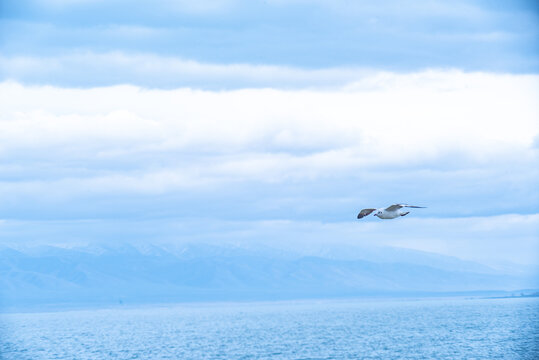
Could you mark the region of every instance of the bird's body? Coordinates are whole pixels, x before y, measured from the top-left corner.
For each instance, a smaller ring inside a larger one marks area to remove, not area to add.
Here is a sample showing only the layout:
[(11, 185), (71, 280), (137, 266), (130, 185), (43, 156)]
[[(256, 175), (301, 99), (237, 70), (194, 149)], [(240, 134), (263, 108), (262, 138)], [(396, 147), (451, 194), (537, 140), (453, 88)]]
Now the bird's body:
[(357, 215), (357, 218), (360, 219), (366, 216), (375, 211), (377, 212), (373, 215), (381, 219), (392, 219), (410, 214), (408, 213), (410, 212), (403, 208), (425, 208), (423, 207), (404, 204), (395, 204), (386, 208), (374, 209), (370, 208), (364, 209)]
[(393, 211), (389, 211), (385, 209), (379, 209), (377, 213), (373, 215), (378, 217), (381, 219), (393, 219), (398, 217), (407, 215), (410, 212), (399, 209)]

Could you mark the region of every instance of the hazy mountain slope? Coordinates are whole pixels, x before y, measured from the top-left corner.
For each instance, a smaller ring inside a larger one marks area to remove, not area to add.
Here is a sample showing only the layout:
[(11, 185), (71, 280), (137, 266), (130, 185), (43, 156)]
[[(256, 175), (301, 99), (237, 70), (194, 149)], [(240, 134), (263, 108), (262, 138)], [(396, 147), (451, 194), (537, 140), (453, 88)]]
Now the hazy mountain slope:
[(2, 301), (5, 306), (69, 303), (74, 304), (133, 302), (159, 302), (189, 300), (260, 299), (274, 299), (296, 297), (314, 297), (393, 293), (474, 291), (479, 290), (509, 290), (534, 286), (533, 279), (498, 273), (484, 266), (437, 255), (417, 252), (408, 257), (389, 253), (379, 257), (380, 261), (368, 261), (361, 259), (345, 259), (334, 256), (302, 256), (292, 253), (203, 245), (189, 245), (170, 249), (156, 246), (136, 247), (128, 246), (69, 249), (57, 247), (38, 247), (21, 250), (6, 248), (0, 250), (0, 281)]

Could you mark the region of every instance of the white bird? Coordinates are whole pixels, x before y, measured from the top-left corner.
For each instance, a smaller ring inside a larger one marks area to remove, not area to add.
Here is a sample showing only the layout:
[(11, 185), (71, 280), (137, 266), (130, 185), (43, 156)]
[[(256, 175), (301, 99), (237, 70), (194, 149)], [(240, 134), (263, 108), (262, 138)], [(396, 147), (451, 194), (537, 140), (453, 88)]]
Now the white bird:
[(404, 208), (425, 208), (425, 207), (409, 205), (405, 204), (395, 204), (386, 208), (374, 209), (370, 208), (364, 209), (363, 208), (357, 216), (358, 220), (370, 214), (375, 211), (377, 212), (373, 215), (381, 219), (392, 219), (409, 214), (409, 211), (401, 210)]

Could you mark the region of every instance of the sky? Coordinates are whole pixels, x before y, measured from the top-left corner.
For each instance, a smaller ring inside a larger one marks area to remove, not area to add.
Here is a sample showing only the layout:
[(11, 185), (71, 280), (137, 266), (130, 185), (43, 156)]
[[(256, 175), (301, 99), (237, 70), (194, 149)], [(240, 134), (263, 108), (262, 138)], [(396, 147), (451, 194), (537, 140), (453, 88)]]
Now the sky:
[[(148, 3), (125, 1), (56, 0), (2, 1), (0, 7), (0, 245), (112, 243), (125, 242), (205, 242), (270, 245), (279, 248), (360, 244), (402, 247), (448, 255), (492, 265), (510, 263), (539, 266), (539, 7), (535, 1), (418, 1), (404, 5), (398, 1), (296, 0), (243, 1), (239, 0), (181, 1), (159, 0)], [(397, 202), (427, 206), (391, 223), (370, 217), (359, 221), (354, 217), (361, 208), (384, 207)]]

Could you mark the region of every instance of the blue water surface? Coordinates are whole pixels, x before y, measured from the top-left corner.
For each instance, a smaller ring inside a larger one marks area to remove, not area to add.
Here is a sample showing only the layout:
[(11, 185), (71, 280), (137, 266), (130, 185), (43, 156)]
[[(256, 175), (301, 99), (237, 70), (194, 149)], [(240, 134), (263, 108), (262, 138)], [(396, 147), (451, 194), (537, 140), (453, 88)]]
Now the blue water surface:
[(477, 299), (451, 298), (447, 299), (314, 300), (277, 302), (179, 304), (166, 306), (122, 307), (109, 309), (0, 314), (2, 359), (229, 359), (539, 359), (539, 298)]

